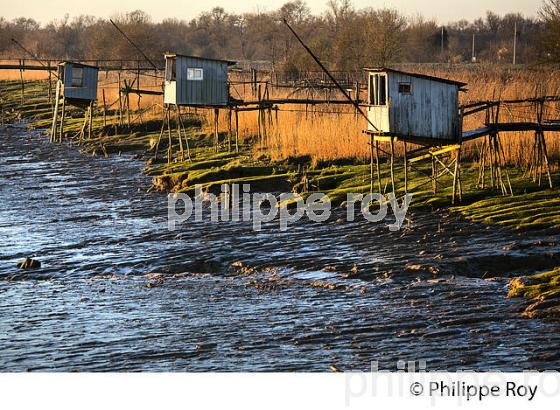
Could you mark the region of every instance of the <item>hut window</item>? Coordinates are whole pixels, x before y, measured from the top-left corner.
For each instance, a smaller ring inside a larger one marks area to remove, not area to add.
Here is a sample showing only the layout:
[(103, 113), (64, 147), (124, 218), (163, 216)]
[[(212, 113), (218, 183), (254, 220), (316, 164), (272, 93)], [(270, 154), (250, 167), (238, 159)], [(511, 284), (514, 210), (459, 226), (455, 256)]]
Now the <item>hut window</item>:
[(370, 76), (369, 91), (369, 99), (370, 105), (386, 105), (387, 101), (387, 90), (386, 75), (382, 74), (375, 74)]
[(187, 68), (187, 80), (191, 80), (202, 81), (203, 79), (203, 69), (201, 68)]
[(74, 87), (83, 87), (83, 68), (81, 67), (72, 67), (72, 77), (71, 86)]
[(399, 83), (398, 86), (398, 92), (402, 94), (411, 94), (411, 84), (409, 83)]
[(167, 59), (166, 60), (166, 77), (165, 77), (167, 81), (176, 81), (176, 58), (169, 58)]

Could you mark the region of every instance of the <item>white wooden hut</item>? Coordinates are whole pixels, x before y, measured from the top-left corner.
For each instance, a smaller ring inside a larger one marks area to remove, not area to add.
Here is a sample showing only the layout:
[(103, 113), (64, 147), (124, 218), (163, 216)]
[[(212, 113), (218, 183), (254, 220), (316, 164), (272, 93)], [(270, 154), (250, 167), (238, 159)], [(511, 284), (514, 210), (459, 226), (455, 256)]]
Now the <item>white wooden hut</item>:
[(232, 61), (213, 59), (175, 54), (165, 54), (166, 65), (164, 95), (164, 103), (180, 106), (223, 107), (229, 105), (228, 66), (236, 64)]
[(368, 122), (368, 132), (381, 136), (394, 137), (400, 139), (425, 145), (436, 145), (447, 144), (459, 141), (461, 137), (462, 127), (458, 106), (458, 93), (467, 85), (461, 82), (425, 75), (405, 72), (387, 68), (366, 68), (368, 75), (368, 102), (367, 113), (369, 121), (378, 129), (376, 130)]

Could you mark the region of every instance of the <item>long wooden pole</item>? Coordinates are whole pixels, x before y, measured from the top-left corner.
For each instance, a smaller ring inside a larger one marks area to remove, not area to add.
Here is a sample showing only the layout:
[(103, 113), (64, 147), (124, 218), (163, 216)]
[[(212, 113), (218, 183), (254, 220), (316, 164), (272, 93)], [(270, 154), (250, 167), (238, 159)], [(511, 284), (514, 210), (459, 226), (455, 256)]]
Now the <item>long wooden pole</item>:
[(391, 175), (392, 191), (395, 196), (396, 194), (396, 188), (394, 170), (394, 139), (392, 136), (390, 139), (390, 145), (391, 153), (390, 151), (391, 156), (390, 161), (390, 169)]
[(373, 194), (374, 180), (374, 138), (373, 134), (370, 134), (370, 194)]
[(238, 111), (236, 108), (235, 113), (235, 141), (236, 153), (240, 152), (239, 151), (239, 120)]
[(192, 161), (190, 151), (190, 146), (188, 136), (188, 134), (184, 126), (184, 124), (182, 120), (181, 111), (181, 107), (177, 106), (179, 122), (181, 127), (181, 131), (185, 131), (185, 141), (186, 145), (187, 155), (189, 161)]
[(166, 117), (168, 132), (168, 156), (167, 154), (168, 160), (168, 164), (169, 166), (171, 162), (172, 152), (172, 137), (170, 121), (170, 109), (168, 108), (166, 112)]
[(106, 110), (107, 112), (106, 105), (106, 101), (105, 90), (103, 87), (102, 91), (103, 109), (103, 124), (105, 128), (107, 126), (106, 115)]
[(380, 194), (382, 193), (381, 180), (380, 164), (379, 159), (379, 141), (375, 139), (375, 149), (376, 167), (377, 177), (378, 189)]
[(405, 193), (408, 193), (408, 167), (407, 148), (407, 144), (405, 140), (404, 142), (404, 179)]
[(66, 109), (65, 104), (65, 97), (62, 101), (62, 107), (61, 111), (62, 111), (61, 115), (60, 128), (59, 138), (59, 142), (61, 142), (63, 141), (64, 131), (65, 113)]
[(232, 114), (231, 107), (228, 111), (228, 152), (231, 152), (232, 150)]
[(51, 133), (50, 142), (54, 142), (56, 137), (57, 127), (57, 120), (59, 103), (61, 87), (61, 83), (60, 80), (57, 80), (56, 90), (55, 95), (55, 103), (53, 113), (53, 119), (51, 129)]
[(218, 147), (219, 145), (219, 131), (218, 133), (219, 125), (219, 109), (215, 107), (214, 112), (214, 148), (215, 152), (219, 151)]

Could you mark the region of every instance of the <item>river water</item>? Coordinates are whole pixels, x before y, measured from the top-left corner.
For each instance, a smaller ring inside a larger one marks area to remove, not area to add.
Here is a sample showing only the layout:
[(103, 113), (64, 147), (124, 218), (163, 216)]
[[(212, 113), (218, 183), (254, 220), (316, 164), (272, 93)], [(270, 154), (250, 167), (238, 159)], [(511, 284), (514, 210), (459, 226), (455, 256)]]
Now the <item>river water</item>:
[[(167, 200), (165, 194), (146, 193), (150, 180), (141, 173), (145, 163), (123, 156), (103, 158), (80, 154), (74, 146), (49, 144), (44, 136), (19, 128), (5, 127), (0, 132), (0, 371), (292, 371), (369, 370), (373, 360), (381, 368), (396, 369), (399, 360), (425, 360), (427, 370), (483, 370), (560, 369), (560, 323), (520, 318), (521, 300), (505, 298), (509, 277), (541, 270), (559, 264), (560, 237), (550, 232), (514, 233), (498, 227), (473, 224), (442, 212), (410, 211), (404, 229), (391, 233), (385, 224), (364, 221), (340, 222), (345, 213), (337, 209), (329, 222), (321, 224), (303, 221), (281, 233), (276, 222), (265, 224), (263, 230), (255, 233), (250, 222), (189, 222), (173, 233), (167, 229)], [(21, 272), (15, 265), (29, 255), (43, 263), (40, 269)]]

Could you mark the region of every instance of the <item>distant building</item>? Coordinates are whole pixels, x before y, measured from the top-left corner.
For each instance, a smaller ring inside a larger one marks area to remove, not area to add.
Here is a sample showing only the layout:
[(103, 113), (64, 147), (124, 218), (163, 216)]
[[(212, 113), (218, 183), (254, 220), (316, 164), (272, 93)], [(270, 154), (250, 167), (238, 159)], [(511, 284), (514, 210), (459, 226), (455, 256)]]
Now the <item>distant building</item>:
[(366, 68), (368, 75), (368, 103), (367, 112), (368, 118), (378, 130), (376, 130), (368, 123), (368, 131), (376, 135), (397, 137), (401, 139), (427, 145), (459, 141), (461, 137), (462, 127), (458, 106), (458, 92), (463, 90), (465, 83), (419, 74), (409, 73), (397, 70), (385, 68)]
[(77, 100), (74, 102), (82, 102), (86, 103), (97, 100), (98, 75), (99, 67), (70, 62), (63, 62), (58, 65), (58, 75), (62, 85), (61, 96), (67, 100)]
[(229, 101), (228, 66), (236, 64), (235, 62), (224, 60), (212, 59), (174, 54), (165, 54), (166, 63), (164, 97), (164, 103), (176, 105), (210, 107), (223, 107), (228, 105)]

